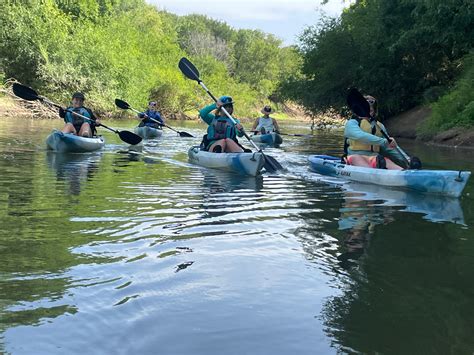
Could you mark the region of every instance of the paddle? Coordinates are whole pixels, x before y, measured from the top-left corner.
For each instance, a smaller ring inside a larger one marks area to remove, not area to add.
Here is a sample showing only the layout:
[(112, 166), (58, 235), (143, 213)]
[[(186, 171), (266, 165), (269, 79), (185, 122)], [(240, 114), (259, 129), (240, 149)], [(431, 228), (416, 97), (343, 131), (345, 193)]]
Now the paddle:
[[(350, 88), (347, 98), (347, 102), (353, 113), (360, 117), (370, 117), (370, 105), (361, 93), (355, 88)], [(410, 158), (406, 152), (402, 148), (397, 145), (396, 148), (408, 163), (411, 169), (421, 169), (422, 165), (421, 160), (417, 157), (414, 156)], [(381, 130), (382, 134), (390, 143), (391, 139), (385, 131)]]
[[(189, 133), (185, 132), (178, 131), (167, 125), (156, 120), (152, 118), (151, 118), (145, 114), (150, 120), (162, 126), (164, 126), (173, 131), (179, 134), (179, 136), (184, 137), (195, 137)], [(115, 99), (115, 102), (116, 106), (122, 109), (129, 109), (139, 114), (143, 112), (141, 112), (133, 108), (126, 102), (120, 99)]]
[[(305, 137), (313, 137), (313, 135), (303, 134), (291, 134), (279, 132), (279, 133), (276, 134), (288, 136)], [(255, 133), (259, 133), (261, 132), (256, 130), (252, 130), (250, 132)]]
[[(54, 103), (43, 97), (38, 95), (36, 91), (24, 85), (17, 83), (13, 83), (13, 91), (15, 95), (25, 100), (32, 101), (38, 100), (39, 101), (48, 104), (57, 108), (62, 109), (89, 121), (95, 121), (68, 109), (64, 109), (59, 105)], [(119, 135), (120, 139), (128, 144), (135, 145), (141, 142), (142, 138), (132, 132), (128, 131), (119, 131), (100, 123), (95, 125), (101, 126)]]
[[(178, 66), (179, 68), (186, 77), (197, 82), (216, 103), (218, 99), (214, 96), (200, 79), (199, 76), (199, 72), (197, 69), (187, 58), (184, 57), (180, 59)], [(251, 139), (246, 132), (242, 128), (242, 131), (245, 137), (258, 152), (261, 153), (264, 159), (264, 167), (269, 173), (274, 172), (278, 170), (282, 170), (283, 168), (274, 157), (268, 156), (263, 153), (262, 149), (257, 146)], [(224, 107), (220, 107), (226, 115), (231, 121), (235, 125), (237, 123), (231, 115), (227, 111)]]

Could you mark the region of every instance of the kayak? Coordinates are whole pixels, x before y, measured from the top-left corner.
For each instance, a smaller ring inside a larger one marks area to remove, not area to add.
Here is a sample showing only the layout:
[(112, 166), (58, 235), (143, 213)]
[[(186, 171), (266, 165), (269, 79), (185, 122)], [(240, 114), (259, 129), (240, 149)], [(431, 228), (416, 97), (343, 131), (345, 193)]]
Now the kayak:
[(460, 196), (472, 172), (466, 171), (432, 170), (396, 170), (376, 169), (349, 165), (341, 163), (340, 158), (324, 155), (313, 155), (308, 158), (310, 169), (322, 175), (333, 176), (347, 180), (398, 188), (407, 189), (429, 194), (433, 194), (454, 197)]
[(104, 147), (105, 143), (104, 139), (100, 136), (92, 137), (91, 138), (78, 136), (71, 133), (64, 133), (58, 130), (53, 130), (53, 132), (47, 137), (46, 142), (47, 148), (54, 151), (59, 152), (64, 152), (79, 153), (90, 152), (98, 150)]
[(149, 126), (143, 126), (139, 127), (135, 127), (135, 133), (144, 139), (149, 139), (158, 138), (162, 136), (163, 132), (161, 129), (154, 128)]
[(256, 176), (264, 166), (264, 158), (262, 154), (258, 152), (246, 153), (212, 153), (200, 150), (200, 146), (194, 146), (189, 149), (188, 154), (190, 162), (201, 166), (235, 172), (244, 175)]
[(283, 141), (281, 137), (278, 133), (273, 132), (273, 133), (262, 134), (254, 135), (250, 137), (253, 142), (265, 144), (272, 146), (278, 146), (283, 143), (281, 142)]

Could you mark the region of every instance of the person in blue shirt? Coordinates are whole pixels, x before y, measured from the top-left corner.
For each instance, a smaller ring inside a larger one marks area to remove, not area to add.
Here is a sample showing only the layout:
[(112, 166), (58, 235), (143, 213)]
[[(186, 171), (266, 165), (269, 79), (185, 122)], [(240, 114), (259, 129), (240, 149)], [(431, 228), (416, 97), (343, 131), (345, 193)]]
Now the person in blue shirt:
[[(138, 117), (143, 120), (139, 123), (139, 127), (148, 126), (158, 129), (162, 129), (162, 125), (165, 123), (164, 120), (161, 115), (157, 110), (157, 102), (155, 101), (150, 101), (147, 110), (143, 112), (138, 114)], [(159, 123), (150, 120), (150, 118), (155, 120), (159, 122)]]
[[(217, 102), (207, 106), (200, 110), (199, 114), (203, 121), (208, 124), (207, 134), (204, 137), (201, 145), (202, 149), (211, 152), (220, 153), (243, 152), (244, 150), (237, 141), (237, 136), (242, 137), (243, 135), (243, 128), (238, 120), (234, 118), (237, 124), (234, 124), (226, 115), (222, 109), (223, 107), (231, 116), (233, 113), (233, 99), (229, 96), (222, 96), (217, 101)], [(215, 110), (215, 114), (210, 113)]]
[[(89, 108), (84, 107), (85, 96), (82, 92), (77, 92), (72, 95), (71, 105), (66, 110), (60, 109), (59, 112), (59, 116), (63, 118), (66, 124), (62, 131), (65, 133), (72, 133), (75, 135), (86, 137), (92, 137), (96, 130), (95, 128), (100, 122)], [(80, 114), (82, 116), (75, 115), (74, 113)]]

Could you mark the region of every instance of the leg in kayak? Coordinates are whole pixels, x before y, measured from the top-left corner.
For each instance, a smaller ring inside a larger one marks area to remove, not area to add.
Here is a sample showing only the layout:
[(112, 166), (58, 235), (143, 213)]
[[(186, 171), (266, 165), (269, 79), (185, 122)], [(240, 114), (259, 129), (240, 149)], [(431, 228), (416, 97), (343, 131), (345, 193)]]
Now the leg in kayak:
[[(224, 138), (226, 139), (221, 139), (214, 142), (210, 145), (208, 151), (211, 152), (218, 152), (235, 153), (239, 153), (243, 152), (242, 148), (233, 140), (229, 138)], [(219, 149), (219, 148), (216, 147), (220, 147), (220, 152)]]
[[(402, 170), (402, 168), (391, 161), (390, 159), (379, 156), (370, 156), (355, 154), (353, 155), (349, 155), (346, 160), (349, 165), (365, 167), (370, 168), (379, 168), (391, 170)], [(385, 166), (383, 166), (383, 162), (379, 161), (384, 158)], [(381, 157), (378, 160), (377, 157)]]
[(77, 135), (77, 131), (76, 129), (72, 123), (66, 123), (66, 124), (62, 130), (63, 133), (71, 133), (75, 135)]
[(78, 135), (84, 137), (92, 137), (92, 132), (91, 127), (89, 123), (86, 122), (82, 124)]

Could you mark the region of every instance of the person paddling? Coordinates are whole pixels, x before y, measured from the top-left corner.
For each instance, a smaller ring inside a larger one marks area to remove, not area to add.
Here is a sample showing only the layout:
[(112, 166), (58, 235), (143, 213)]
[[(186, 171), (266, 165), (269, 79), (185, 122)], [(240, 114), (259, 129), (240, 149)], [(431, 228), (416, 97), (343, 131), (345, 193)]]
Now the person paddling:
[[(83, 106), (85, 99), (84, 93), (77, 92), (72, 95), (71, 105), (65, 110), (61, 108), (59, 110), (59, 116), (64, 119), (66, 124), (62, 131), (64, 133), (72, 133), (84, 137), (92, 137), (96, 131), (95, 126), (101, 123), (100, 122), (89, 108)], [(76, 113), (86, 117), (87, 119), (74, 114)]]
[[(201, 149), (206, 151), (218, 153), (227, 152), (243, 152), (244, 150), (237, 141), (237, 136), (242, 137), (243, 135), (243, 128), (238, 120), (234, 118), (234, 120), (238, 123), (234, 125), (230, 119), (226, 115), (222, 109), (223, 107), (231, 116), (233, 112), (233, 99), (229, 96), (222, 96), (217, 101), (217, 102), (207, 106), (200, 110), (199, 115), (208, 125), (207, 133), (203, 138), (201, 145)], [(210, 113), (216, 109), (216, 114)]]
[(268, 115), (273, 112), (271, 106), (266, 106), (260, 111), (264, 116), (257, 118), (251, 130), (256, 134), (265, 134), (275, 132), (280, 134), (279, 127), (277, 121), (273, 118)]
[[(157, 110), (157, 102), (155, 101), (150, 101), (147, 110), (138, 114), (138, 117), (143, 120), (139, 123), (139, 127), (148, 126), (153, 127), (151, 128), (161, 129), (163, 124), (165, 123), (164, 120), (161, 115)], [(159, 123), (153, 122), (155, 121), (150, 120), (150, 118), (155, 120), (159, 122)]]
[[(351, 165), (366, 167), (387, 169), (396, 170), (402, 170), (402, 167), (396, 164), (389, 158), (384, 156), (397, 156), (396, 150), (397, 144), (394, 138), (390, 137), (390, 141), (383, 137), (382, 130), (387, 133), (386, 129), (383, 124), (376, 120), (377, 108), (377, 102), (375, 98), (367, 94), (365, 97), (370, 106), (370, 117), (359, 117), (354, 114), (345, 125), (344, 138), (345, 136), (344, 151), (347, 163)], [(401, 156), (400, 161), (404, 161)]]

